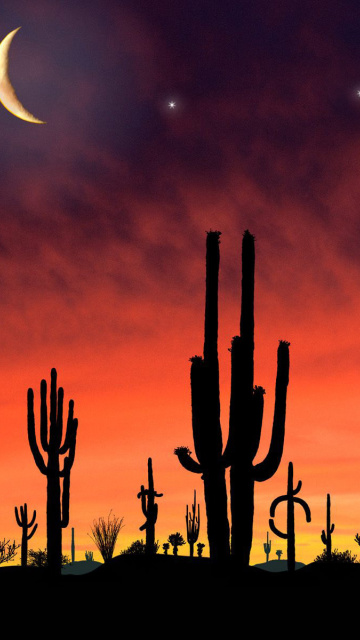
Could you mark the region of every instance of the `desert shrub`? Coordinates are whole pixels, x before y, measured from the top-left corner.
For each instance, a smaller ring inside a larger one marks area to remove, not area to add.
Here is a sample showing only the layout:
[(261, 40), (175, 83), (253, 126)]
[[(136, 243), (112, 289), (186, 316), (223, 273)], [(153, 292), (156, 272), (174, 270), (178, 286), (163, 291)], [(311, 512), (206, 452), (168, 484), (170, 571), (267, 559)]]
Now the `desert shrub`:
[[(142, 540), (137, 540), (132, 543), (129, 547), (125, 549), (120, 552), (120, 555), (145, 555), (145, 549), (146, 545), (144, 541), (141, 539)], [(155, 553), (157, 553), (159, 548), (159, 544), (157, 541), (154, 546)]]
[[(42, 550), (40, 549), (36, 551), (31, 548), (28, 552), (28, 565), (38, 567), (44, 567), (48, 566), (47, 550)], [(62, 553), (62, 559), (61, 563), (63, 567), (64, 566), (70, 563), (70, 558)]]
[(353, 555), (350, 550), (342, 551), (335, 549), (332, 551), (330, 560), (328, 559), (327, 554), (327, 550), (324, 548), (323, 552), (314, 559), (314, 562), (325, 562), (344, 563), (357, 563), (357, 554)]
[(7, 542), (5, 538), (4, 537), (4, 541), (0, 541), (0, 564), (10, 561), (12, 561), (16, 555), (16, 552), (20, 545), (16, 545), (15, 541), (11, 544), (9, 540)]
[(108, 562), (112, 559), (117, 539), (120, 531), (123, 526), (123, 518), (117, 518), (115, 515), (111, 516), (111, 511), (110, 511), (107, 522), (103, 517), (93, 521), (93, 527), (91, 528), (92, 536), (88, 534), (91, 539), (92, 539), (102, 555), (104, 562)]
[(185, 543), (185, 541), (182, 535), (178, 532), (172, 534), (170, 534), (168, 538), (168, 542), (172, 545), (173, 549), (173, 554), (176, 555), (178, 554), (178, 548), (179, 546), (183, 546)]

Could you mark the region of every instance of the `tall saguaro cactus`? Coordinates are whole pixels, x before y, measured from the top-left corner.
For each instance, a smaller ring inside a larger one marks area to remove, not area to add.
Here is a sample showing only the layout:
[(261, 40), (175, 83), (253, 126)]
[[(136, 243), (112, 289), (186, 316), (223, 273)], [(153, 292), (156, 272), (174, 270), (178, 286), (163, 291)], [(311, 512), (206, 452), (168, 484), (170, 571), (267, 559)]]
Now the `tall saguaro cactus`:
[(230, 554), (225, 469), (230, 466), (231, 514), (232, 518), (231, 537), (231, 553), (241, 564), (248, 565), (252, 543), (254, 507), (254, 483), (265, 481), (272, 477), (280, 464), (283, 450), (285, 427), (286, 399), (289, 376), (289, 342), (280, 341), (277, 354), (277, 370), (274, 417), (271, 441), (268, 453), (263, 461), (254, 466), (253, 462), (260, 443), (265, 389), (254, 385), (254, 289), (255, 255), (254, 236), (245, 230), (242, 246), (242, 286), (240, 328), (240, 336), (233, 337), (231, 352), (231, 388), (229, 438), (223, 453), (220, 420), (219, 371), (217, 344), (218, 336), (218, 298), (219, 240), (220, 232), (210, 231), (207, 236), (206, 273), (205, 336), (203, 357), (195, 356), (191, 362), (192, 418), (195, 450), (199, 463), (192, 458), (187, 446), (174, 449), (182, 465), (191, 472), (202, 473), (208, 524), (208, 534), (211, 557), (224, 558)]
[(326, 547), (326, 552), (327, 560), (329, 561), (331, 560), (332, 546), (332, 534), (334, 530), (335, 526), (334, 524), (330, 524), (331, 522), (331, 505), (330, 494), (327, 494), (327, 506), (326, 529), (326, 534), (324, 529), (322, 530), (321, 539), (323, 543)]
[(199, 536), (200, 524), (200, 505), (198, 505), (198, 511), (196, 516), (196, 490), (194, 490), (194, 502), (192, 506), (192, 513), (190, 513), (187, 505), (186, 510), (186, 520), (187, 540), (189, 544), (190, 548), (190, 557), (194, 557), (194, 545), (197, 541)]
[[(21, 558), (21, 566), (26, 568), (27, 564), (28, 546), (28, 541), (32, 538), (36, 531), (38, 524), (34, 524), (36, 519), (36, 510), (33, 511), (33, 516), (29, 522), (28, 518), (27, 503), (24, 503), (24, 505), (20, 507), (20, 517), (19, 514), (18, 509), (15, 505), (15, 516), (18, 526), (22, 528)], [(27, 531), (34, 525), (34, 526), (31, 532)]]
[[(30, 446), (35, 462), (42, 474), (47, 475), (47, 550), (49, 571), (54, 575), (60, 575), (61, 571), (62, 549), (62, 528), (68, 527), (69, 519), (70, 473), (74, 461), (78, 421), (74, 417), (74, 401), (70, 399), (65, 437), (63, 441), (63, 406), (64, 392), (61, 386), (57, 391), (57, 373), (54, 367), (51, 371), (50, 406), (50, 424), (48, 428), (47, 395), (47, 385), (45, 380), (41, 380), (40, 391), (41, 402), (40, 409), (40, 439), (41, 445), (48, 458), (46, 465), (37, 443), (35, 429), (34, 404), (34, 394), (32, 389), (28, 389), (28, 437)], [(63, 455), (65, 456), (62, 469), (60, 459)], [(62, 495), (61, 492), (61, 479), (62, 481)]]
[[(308, 504), (301, 498), (295, 497), (301, 490), (302, 483), (300, 480), (295, 490), (293, 487), (293, 466), (292, 462), (289, 462), (288, 471), (288, 483), (287, 494), (280, 496), (273, 501), (270, 507), (270, 514), (269, 525), (271, 530), (278, 536), (284, 539), (287, 539), (287, 554), (288, 572), (295, 572), (295, 529), (294, 506), (296, 502), (304, 509), (306, 516), (306, 521), (311, 522), (311, 513)], [(283, 501), (287, 501), (287, 532), (285, 533), (278, 530), (274, 523), (275, 512), (277, 505)]]
[(146, 530), (146, 536), (145, 553), (148, 555), (152, 555), (156, 553), (155, 542), (155, 524), (157, 520), (158, 510), (158, 506), (155, 502), (155, 497), (162, 497), (163, 493), (158, 493), (154, 490), (154, 486), (152, 464), (152, 459), (148, 457), (148, 489), (145, 489), (144, 485), (141, 485), (141, 490), (136, 497), (141, 498), (141, 504), (143, 513), (146, 517), (146, 522), (140, 527), (140, 531)]

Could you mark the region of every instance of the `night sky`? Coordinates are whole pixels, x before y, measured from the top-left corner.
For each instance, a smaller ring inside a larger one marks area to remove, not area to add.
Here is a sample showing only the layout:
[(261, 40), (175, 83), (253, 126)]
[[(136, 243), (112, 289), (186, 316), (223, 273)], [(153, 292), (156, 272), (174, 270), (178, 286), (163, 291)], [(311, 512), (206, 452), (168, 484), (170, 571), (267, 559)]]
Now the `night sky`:
[[(93, 519), (113, 513), (125, 519), (116, 552), (144, 534), (138, 530), (144, 521), (137, 493), (147, 480), (147, 457), (152, 456), (156, 489), (161, 492), (156, 537), (161, 544), (176, 530), (185, 535), (185, 510), (197, 488), (202, 518), (199, 541), (207, 543), (202, 480), (182, 468), (172, 450), (181, 444), (193, 449), (188, 358), (203, 351), (206, 230), (221, 230), (219, 353), (223, 435), (227, 437), (231, 337), (239, 333), (241, 242), (245, 228), (256, 236), (255, 383), (266, 388), (263, 438), (257, 461), (267, 453), (272, 420), (278, 339), (289, 340), (291, 362), (284, 455), (276, 477), (256, 487), (252, 562), (263, 562), (270, 502), (286, 489), (288, 461), (294, 462), (294, 480), (304, 482), (300, 495), (312, 509), (312, 522), (307, 525), (301, 508), (296, 515), (297, 559), (309, 563), (323, 548), (319, 535), (326, 524), (326, 493), (332, 496), (333, 548), (358, 550), (353, 536), (360, 530), (359, 417), (360, 339), (358, 328), (360, 309), (360, 9), (359, 1), (161, 0), (91, 0), (68, 3), (40, 0), (14, 0), (0, 10), (0, 40), (21, 25), (10, 48), (10, 78), (23, 105), (46, 125), (31, 124), (18, 119), (0, 105), (0, 422), (1, 538), (21, 540), (13, 509), (27, 501), (29, 510), (37, 509), (39, 528), (29, 547), (46, 547), (46, 479), (36, 467), (27, 440), (26, 391), (33, 387), (38, 425), (40, 381), (55, 367), (67, 401), (73, 397), (79, 425), (76, 456), (71, 475), (70, 524), (63, 533), (64, 553), (70, 552), (71, 527), (75, 527), (77, 560), (95, 548), (88, 536)], [(286, 551), (286, 542), (271, 535), (273, 548)], [(278, 507), (276, 525), (284, 527), (285, 507)]]

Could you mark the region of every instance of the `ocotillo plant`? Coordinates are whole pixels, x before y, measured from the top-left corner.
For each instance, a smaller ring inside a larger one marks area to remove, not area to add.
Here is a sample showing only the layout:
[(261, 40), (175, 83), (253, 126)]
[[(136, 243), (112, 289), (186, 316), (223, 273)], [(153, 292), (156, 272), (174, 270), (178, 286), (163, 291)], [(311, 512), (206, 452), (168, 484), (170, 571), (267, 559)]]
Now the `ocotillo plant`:
[(190, 549), (190, 557), (193, 557), (194, 553), (194, 543), (198, 540), (200, 527), (200, 505), (198, 505), (198, 512), (196, 516), (196, 491), (194, 491), (194, 502), (192, 506), (192, 515), (189, 511), (188, 505), (186, 508), (186, 518), (187, 542), (189, 543)]
[[(293, 465), (290, 461), (288, 468), (288, 483), (287, 494), (280, 496), (273, 501), (270, 507), (270, 514), (269, 525), (271, 530), (278, 536), (284, 539), (287, 539), (287, 564), (289, 572), (295, 572), (295, 529), (294, 508), (294, 504), (297, 503), (301, 505), (305, 511), (307, 523), (311, 521), (311, 513), (308, 504), (300, 498), (294, 496), (300, 492), (302, 484), (300, 480), (295, 490), (293, 487)], [(275, 512), (277, 505), (283, 501), (287, 501), (287, 532), (285, 533), (278, 530), (274, 523)]]
[(240, 563), (248, 565), (252, 543), (254, 504), (254, 481), (266, 481), (273, 476), (279, 466), (283, 450), (287, 390), (289, 375), (289, 343), (281, 340), (278, 348), (274, 419), (270, 447), (267, 455), (261, 463), (252, 464), (260, 443), (265, 389), (253, 385), (254, 377), (254, 277), (255, 259), (254, 236), (245, 230), (242, 247), (242, 295), (241, 302), (240, 335), (233, 338), (231, 352), (231, 389), (229, 438), (224, 452), (222, 454), (222, 438), (220, 422), (219, 369), (217, 344), (218, 336), (218, 302), (219, 240), (220, 232), (210, 231), (207, 236), (206, 273), (205, 335), (203, 357), (195, 356), (191, 361), (192, 422), (195, 450), (199, 462), (195, 462), (188, 447), (180, 447), (175, 450), (180, 462), (187, 470), (203, 474), (210, 552), (210, 557), (223, 558), (229, 555), (229, 525), (227, 515), (227, 497), (225, 479), (225, 469), (230, 466), (232, 530), (231, 535), (231, 553)]
[[(41, 380), (40, 391), (41, 398), (40, 417), (40, 440), (42, 448), (49, 458), (46, 466), (36, 440), (34, 409), (34, 394), (32, 389), (28, 389), (28, 437), (30, 446), (35, 462), (42, 474), (47, 475), (47, 543), (48, 565), (50, 573), (54, 575), (60, 575), (62, 559), (62, 529), (68, 526), (69, 519), (70, 473), (74, 461), (78, 420), (73, 418), (74, 410), (74, 401), (70, 399), (65, 437), (63, 441), (63, 406), (64, 392), (62, 386), (57, 390), (57, 371), (52, 368), (51, 373), (50, 404), (50, 424), (48, 429), (47, 402), (47, 385), (45, 380)], [(65, 455), (62, 469), (60, 469), (60, 458)], [(61, 496), (61, 480), (63, 480)]]
[(141, 504), (143, 513), (146, 517), (146, 522), (138, 529), (146, 531), (146, 540), (145, 553), (148, 555), (152, 555), (156, 553), (155, 540), (155, 524), (157, 520), (158, 510), (158, 506), (155, 502), (155, 497), (162, 497), (163, 493), (158, 493), (154, 490), (154, 486), (152, 464), (152, 459), (148, 457), (148, 489), (144, 489), (144, 485), (141, 485), (141, 490), (136, 497), (141, 498)]
[[(22, 506), (20, 506), (20, 517), (19, 514), (18, 509), (15, 505), (15, 515), (18, 526), (22, 528), (21, 558), (21, 567), (27, 567), (28, 547), (28, 541), (32, 538), (36, 531), (38, 524), (33, 524), (35, 523), (36, 517), (36, 510), (33, 511), (33, 517), (29, 523), (28, 519), (27, 502)], [(34, 525), (32, 531), (28, 534), (28, 530)]]
[(265, 543), (263, 543), (264, 549), (266, 556), (266, 562), (269, 562), (269, 557), (271, 549), (271, 539), (269, 542), (269, 534), (267, 531), (267, 542)]
[(324, 529), (322, 530), (321, 539), (323, 543), (326, 547), (326, 553), (328, 561), (332, 560), (331, 559), (332, 547), (332, 534), (334, 530), (335, 526), (334, 524), (330, 524), (331, 522), (331, 505), (330, 494), (327, 494), (327, 506), (326, 529), (326, 534)]

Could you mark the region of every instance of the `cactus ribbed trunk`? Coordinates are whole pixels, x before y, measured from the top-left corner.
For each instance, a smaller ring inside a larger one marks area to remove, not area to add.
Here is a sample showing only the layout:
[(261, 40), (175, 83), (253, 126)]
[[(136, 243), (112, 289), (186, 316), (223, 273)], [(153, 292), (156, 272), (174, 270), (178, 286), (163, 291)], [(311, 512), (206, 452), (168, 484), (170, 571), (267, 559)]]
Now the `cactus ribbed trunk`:
[(141, 504), (143, 513), (146, 517), (146, 522), (139, 528), (141, 531), (146, 530), (146, 536), (145, 551), (146, 555), (153, 555), (156, 553), (155, 542), (155, 524), (157, 520), (158, 512), (158, 506), (155, 502), (155, 497), (162, 497), (163, 493), (157, 493), (154, 488), (153, 472), (152, 465), (152, 459), (148, 457), (148, 489), (145, 489), (144, 485), (141, 485), (141, 489), (137, 496), (141, 500)]
[(47, 549), (48, 565), (51, 573), (58, 576), (61, 572), (62, 546), (61, 508), (61, 491), (59, 473), (59, 460), (57, 454), (49, 451), (48, 465), (47, 488)]
[(288, 473), (288, 497), (287, 520), (287, 564), (289, 572), (295, 572), (295, 524), (294, 501), (293, 494), (294, 496), (293, 479), (293, 466), (290, 462)]

